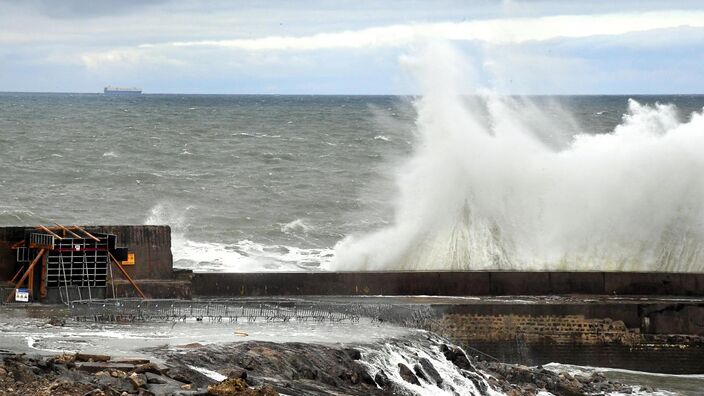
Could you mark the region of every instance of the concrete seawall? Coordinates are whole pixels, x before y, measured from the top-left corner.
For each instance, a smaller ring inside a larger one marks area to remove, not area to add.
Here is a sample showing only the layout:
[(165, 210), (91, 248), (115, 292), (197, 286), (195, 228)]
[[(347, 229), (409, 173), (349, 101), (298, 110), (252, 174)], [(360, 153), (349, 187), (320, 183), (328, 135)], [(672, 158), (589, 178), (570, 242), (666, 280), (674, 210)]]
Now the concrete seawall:
[(573, 294), (596, 295), (647, 295), (704, 296), (704, 274), (607, 272), (476, 272), (314, 272), (282, 273), (195, 273), (193, 279), (193, 290), (195, 295), (204, 296), (345, 295), (430, 295), (453, 296), (520, 295), (552, 295)]

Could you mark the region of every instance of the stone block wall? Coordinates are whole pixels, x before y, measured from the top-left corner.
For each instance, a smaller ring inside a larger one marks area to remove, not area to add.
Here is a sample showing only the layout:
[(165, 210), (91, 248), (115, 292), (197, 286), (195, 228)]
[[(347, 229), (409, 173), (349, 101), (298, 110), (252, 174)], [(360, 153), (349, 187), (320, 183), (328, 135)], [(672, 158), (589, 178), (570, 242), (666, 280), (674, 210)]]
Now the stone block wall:
[(496, 359), (507, 362), (534, 365), (546, 364), (552, 362), (603, 367), (615, 367), (636, 370), (677, 374), (704, 374), (704, 336), (691, 334), (654, 334), (642, 333), (640, 328), (630, 328), (622, 321), (609, 318), (590, 318), (583, 315), (534, 315), (450, 313), (430, 322), (430, 329), (465, 347), (468, 353), (487, 360)]
[(587, 319), (582, 315), (550, 316), (508, 315), (448, 314), (432, 324), (433, 330), (459, 341), (469, 343), (474, 341), (491, 342), (514, 341), (518, 339), (531, 343), (548, 342), (554, 343), (604, 344), (616, 343), (626, 345), (634, 345), (640, 341), (640, 329), (630, 329), (621, 321), (608, 318)]

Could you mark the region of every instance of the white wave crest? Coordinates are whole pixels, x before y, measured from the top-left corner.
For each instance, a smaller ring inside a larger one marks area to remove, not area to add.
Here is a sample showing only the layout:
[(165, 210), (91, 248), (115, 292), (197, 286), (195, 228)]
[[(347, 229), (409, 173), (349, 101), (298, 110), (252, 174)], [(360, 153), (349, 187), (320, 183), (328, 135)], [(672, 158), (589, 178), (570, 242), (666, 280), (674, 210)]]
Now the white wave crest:
[(228, 244), (193, 241), (174, 234), (172, 245), (175, 266), (193, 270), (197, 272), (259, 272), (276, 271), (281, 272), (311, 270), (326, 270), (332, 258), (333, 249), (309, 249), (280, 245), (265, 245), (246, 240), (239, 241), (233, 244)]
[(301, 219), (297, 219), (281, 226), (281, 231), (288, 234), (299, 232), (307, 233), (311, 230), (311, 226), (307, 224)]
[[(206, 242), (193, 240), (187, 236), (188, 223), (186, 214), (190, 207), (180, 208), (175, 205), (166, 203), (161, 203), (154, 206), (145, 220), (145, 224), (158, 225), (169, 225), (172, 229), (172, 251), (175, 267), (189, 269), (199, 272), (242, 272), (327, 270), (333, 257), (333, 249), (305, 248), (281, 245), (269, 245), (257, 243), (246, 239), (231, 243)], [(282, 231), (287, 226), (290, 231), (305, 231), (310, 228), (302, 220), (298, 219), (282, 226)]]

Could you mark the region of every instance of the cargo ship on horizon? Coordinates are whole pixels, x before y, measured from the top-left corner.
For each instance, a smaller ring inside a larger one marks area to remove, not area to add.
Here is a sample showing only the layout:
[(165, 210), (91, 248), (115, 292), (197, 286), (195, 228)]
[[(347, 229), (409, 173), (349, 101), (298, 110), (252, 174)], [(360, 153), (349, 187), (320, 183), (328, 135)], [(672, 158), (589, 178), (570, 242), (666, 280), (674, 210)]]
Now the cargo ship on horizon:
[(138, 95), (142, 94), (142, 89), (134, 87), (124, 87), (106, 86), (103, 93), (111, 95)]

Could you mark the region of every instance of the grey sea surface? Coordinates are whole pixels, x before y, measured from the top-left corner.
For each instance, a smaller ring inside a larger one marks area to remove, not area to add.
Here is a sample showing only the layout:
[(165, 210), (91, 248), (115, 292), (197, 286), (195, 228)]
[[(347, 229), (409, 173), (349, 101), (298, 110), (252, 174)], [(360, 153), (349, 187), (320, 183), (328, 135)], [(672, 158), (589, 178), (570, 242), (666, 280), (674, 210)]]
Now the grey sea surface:
[[(257, 271), (324, 270), (332, 258), (334, 245), (347, 235), (368, 232), (388, 224), (393, 219), (394, 172), (413, 151), (416, 114), (412, 98), (387, 96), (300, 96), (148, 95), (118, 97), (95, 94), (49, 94), (1, 93), (0, 98), (0, 225), (32, 225), (56, 221), (68, 224), (169, 224), (173, 230), (173, 248), (176, 265), (201, 271)], [(614, 129), (626, 111), (629, 96), (566, 96), (531, 98), (554, 122), (555, 130), (545, 131), (544, 139), (556, 143), (577, 132), (606, 133)], [(684, 119), (704, 106), (704, 96), (635, 97), (642, 103), (674, 103)]]

